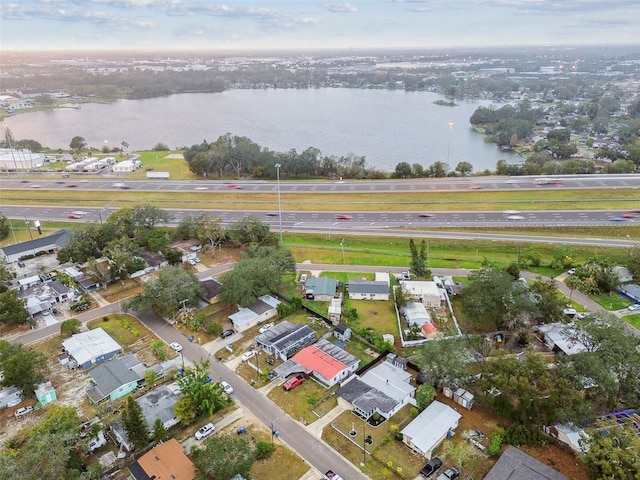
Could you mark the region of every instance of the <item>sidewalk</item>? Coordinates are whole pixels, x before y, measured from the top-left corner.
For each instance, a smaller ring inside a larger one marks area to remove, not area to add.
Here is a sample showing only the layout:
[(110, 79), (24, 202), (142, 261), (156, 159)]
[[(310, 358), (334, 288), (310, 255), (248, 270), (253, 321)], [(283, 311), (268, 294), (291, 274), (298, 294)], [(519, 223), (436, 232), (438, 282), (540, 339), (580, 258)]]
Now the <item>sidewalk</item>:
[(307, 431), (313, 435), (318, 438), (322, 438), (322, 433), (324, 428), (342, 413), (346, 410), (342, 407), (338, 405), (333, 409), (322, 417), (306, 427)]

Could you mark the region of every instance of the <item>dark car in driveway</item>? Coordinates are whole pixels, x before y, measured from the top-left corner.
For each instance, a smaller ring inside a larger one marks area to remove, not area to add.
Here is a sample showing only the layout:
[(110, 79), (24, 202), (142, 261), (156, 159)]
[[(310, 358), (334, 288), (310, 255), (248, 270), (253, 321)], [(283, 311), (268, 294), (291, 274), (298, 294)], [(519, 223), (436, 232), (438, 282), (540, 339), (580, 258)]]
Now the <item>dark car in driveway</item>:
[(226, 329), (221, 333), (221, 337), (223, 338), (227, 338), (233, 335), (236, 332), (232, 329)]
[(420, 474), (427, 478), (434, 474), (438, 470), (442, 467), (443, 463), (438, 457), (434, 457), (420, 470)]

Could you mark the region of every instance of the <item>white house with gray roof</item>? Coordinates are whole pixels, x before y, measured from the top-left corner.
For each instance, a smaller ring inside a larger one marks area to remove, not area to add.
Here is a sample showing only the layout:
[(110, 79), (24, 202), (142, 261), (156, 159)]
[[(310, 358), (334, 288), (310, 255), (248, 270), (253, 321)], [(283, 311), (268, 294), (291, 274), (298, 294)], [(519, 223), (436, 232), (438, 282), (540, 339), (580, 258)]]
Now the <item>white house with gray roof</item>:
[(445, 404), (437, 401), (434, 401), (426, 408), (410, 423), (401, 431), (404, 443), (415, 452), (430, 460), (435, 450), (458, 426), (458, 422), (462, 415), (452, 408)]
[(303, 347), (314, 342), (315, 338), (315, 331), (307, 325), (303, 324), (293, 324), (286, 320), (277, 324), (265, 332), (255, 337), (256, 344), (266, 352), (275, 355), (285, 361), (297, 351)]
[(362, 418), (369, 419), (375, 412), (386, 418), (390, 418), (404, 406), (408, 404), (415, 405), (415, 388), (410, 382), (412, 378), (411, 374), (404, 370), (401, 362), (395, 361), (400, 358), (393, 354), (389, 354), (386, 360), (366, 372), (361, 376), (355, 376), (336, 391), (338, 401)]
[(112, 358), (116, 355), (122, 352), (122, 347), (109, 335), (101, 327), (76, 334), (62, 341), (62, 345), (70, 360), (68, 367), (71, 368), (78, 367), (83, 369), (87, 369)]
[(348, 283), (349, 298), (355, 300), (389, 300), (390, 290), (389, 283), (384, 281), (358, 280), (350, 280)]
[(277, 314), (277, 305), (282, 302), (269, 295), (264, 295), (259, 298), (249, 306), (244, 308), (240, 308), (237, 312), (228, 317), (233, 325), (235, 330), (242, 332), (263, 322), (273, 317)]

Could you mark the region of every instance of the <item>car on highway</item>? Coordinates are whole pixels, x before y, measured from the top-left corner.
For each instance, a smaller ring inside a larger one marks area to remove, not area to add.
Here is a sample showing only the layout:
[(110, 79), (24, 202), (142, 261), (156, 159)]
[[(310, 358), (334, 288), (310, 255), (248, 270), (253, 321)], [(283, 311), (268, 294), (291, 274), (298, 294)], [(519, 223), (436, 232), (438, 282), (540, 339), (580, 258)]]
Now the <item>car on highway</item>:
[(215, 427), (213, 423), (207, 423), (207, 424), (200, 428), (195, 434), (195, 439), (197, 440), (201, 440), (205, 438), (211, 434), (215, 432)]
[(116, 182), (118, 183), (113, 183), (112, 186), (114, 188), (127, 189), (129, 188), (126, 184), (121, 182)]
[(344, 214), (339, 214), (341, 215), (337, 215), (336, 218), (338, 220), (351, 220), (352, 218), (352, 216)]
[(505, 218), (508, 220), (524, 220), (525, 217), (520, 215), (509, 215)]
[(182, 345), (180, 343), (176, 342), (171, 342), (170, 344), (170, 348), (177, 352), (181, 352), (183, 349)]
[(221, 338), (227, 338), (233, 335), (234, 335), (235, 331), (232, 329), (224, 329), (221, 334)]
[(502, 212), (506, 215), (516, 215), (520, 213), (520, 211), (516, 210), (505, 210)]
[(272, 322), (270, 322), (264, 325), (259, 328), (259, 333), (264, 333), (270, 329), (274, 327), (275, 324)]
[(470, 189), (475, 190), (483, 189), (483, 187), (479, 185), (472, 185), (468, 188)]
[(427, 478), (434, 474), (438, 470), (442, 467), (443, 463), (442, 460), (437, 457), (433, 457), (420, 471), (420, 474)]
[(633, 213), (626, 213), (621, 215), (621, 217), (625, 219), (632, 219), (636, 218), (637, 215)]
[(68, 215), (68, 218), (73, 219), (78, 219), (82, 218), (81, 215), (75, 214), (76, 213), (72, 213)]
[(41, 188), (43, 187), (39, 184), (33, 184), (29, 186), (31, 187), (29, 188)]
[(265, 214), (267, 215), (265, 216), (272, 217), (277, 217), (280, 215), (276, 212), (269, 212)]
[(283, 387), (285, 391), (289, 391), (304, 383), (305, 379), (304, 375), (300, 374), (293, 376), (284, 382)]
[(632, 311), (636, 311), (640, 310), (640, 303), (636, 304), (634, 304), (628, 307), (627, 310)]
[(626, 221), (626, 219), (620, 216), (613, 216), (615, 217), (610, 217), (609, 220), (613, 222), (622, 222)]
[(230, 183), (226, 185), (228, 186), (226, 187), (233, 189), (238, 189), (242, 187), (236, 183)]
[(234, 390), (232, 386), (227, 382), (223, 380), (223, 381), (220, 382), (220, 384), (224, 392), (229, 395), (233, 393)]
[(421, 213), (417, 215), (419, 216), (417, 217), (422, 218), (430, 218), (434, 217), (434, 215), (429, 213)]

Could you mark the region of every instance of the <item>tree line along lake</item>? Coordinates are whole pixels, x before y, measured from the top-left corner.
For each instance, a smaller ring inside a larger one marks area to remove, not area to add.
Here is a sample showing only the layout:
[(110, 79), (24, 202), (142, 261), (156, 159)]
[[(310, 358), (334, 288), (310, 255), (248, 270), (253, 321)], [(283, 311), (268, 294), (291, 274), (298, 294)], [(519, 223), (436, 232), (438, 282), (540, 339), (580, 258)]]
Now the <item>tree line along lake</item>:
[(120, 148), (123, 141), (129, 143), (129, 151), (149, 149), (161, 142), (172, 148), (188, 147), (205, 141), (212, 142), (225, 133), (247, 137), (261, 146), (277, 152), (286, 152), (294, 148), (299, 152), (311, 147), (317, 148), (326, 156), (365, 156), (367, 167), (391, 172), (399, 162), (417, 163), (427, 167), (436, 161), (447, 162), (452, 170), (461, 160), (471, 163), (475, 171), (494, 170), (498, 160), (517, 161), (514, 154), (502, 151), (494, 144), (485, 142), (485, 137), (472, 129), (469, 119), (477, 107), (491, 105), (488, 101), (456, 100), (454, 107), (435, 104), (443, 96), (429, 92), (411, 92), (388, 90), (340, 89), (309, 89), (228, 90), (220, 93), (181, 94), (144, 100), (121, 100), (107, 104), (87, 103), (76, 109), (59, 109), (14, 115), (5, 120), (15, 139), (34, 139), (47, 148), (68, 149), (73, 136), (82, 136), (92, 148)]

